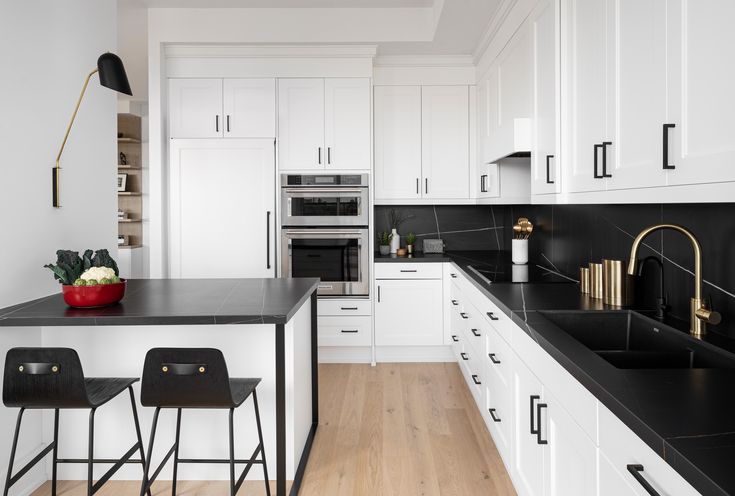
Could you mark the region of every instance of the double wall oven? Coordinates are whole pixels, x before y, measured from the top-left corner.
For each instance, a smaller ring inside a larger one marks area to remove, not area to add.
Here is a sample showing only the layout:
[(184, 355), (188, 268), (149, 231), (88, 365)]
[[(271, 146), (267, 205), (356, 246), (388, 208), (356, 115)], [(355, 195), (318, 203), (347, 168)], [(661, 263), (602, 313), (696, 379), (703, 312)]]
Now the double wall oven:
[(369, 203), (368, 176), (364, 174), (348, 175), (285, 175), (281, 177), (282, 277), (317, 277), (321, 279), (318, 295), (328, 297), (367, 297), (369, 293)]

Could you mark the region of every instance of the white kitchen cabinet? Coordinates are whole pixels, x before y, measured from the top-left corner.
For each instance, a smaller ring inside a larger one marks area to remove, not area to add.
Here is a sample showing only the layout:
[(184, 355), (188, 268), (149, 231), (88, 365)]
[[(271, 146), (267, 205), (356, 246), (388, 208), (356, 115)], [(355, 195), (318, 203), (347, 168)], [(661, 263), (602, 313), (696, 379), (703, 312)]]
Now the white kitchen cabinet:
[(482, 142), (482, 154), (483, 162), (488, 163), (492, 162), (503, 156), (502, 146), (500, 140), (500, 92), (499, 67), (494, 64), (490, 69), (480, 84), (483, 95), (482, 101), (478, 115), (478, 120), (483, 121), (482, 127), (483, 131)]
[(223, 79), (190, 79), (169, 79), (169, 134), (171, 138), (212, 138), (221, 137), (223, 132)]
[(252, 78), (248, 79), (236, 78), (224, 79), (223, 88), (224, 136), (236, 138), (274, 138), (276, 134), (276, 89), (275, 78)]
[[(669, 172), (669, 184), (676, 185), (735, 181), (735, 118), (735, 99), (732, 92), (735, 87), (735, 68), (731, 62), (735, 43), (735, 31), (732, 27), (732, 21), (735, 17), (735, 2), (728, 0), (703, 0), (699, 1), (669, 0), (667, 4), (669, 38), (668, 49), (668, 77), (666, 89), (670, 92), (668, 123), (677, 125), (669, 133), (670, 165), (677, 167)], [(731, 201), (731, 195), (719, 201)], [(660, 122), (657, 132), (661, 133), (662, 129)]]
[(629, 474), (626, 476), (616, 470), (612, 463), (603, 453), (598, 450), (599, 484), (599, 489), (598, 496), (644, 496), (647, 494), (641, 486), (638, 491), (630, 482), (634, 482)]
[(497, 164), (479, 164), (477, 167), (477, 173), (478, 177), (477, 186), (478, 190), (476, 193), (476, 198), (496, 198), (500, 196), (499, 169)]
[(374, 90), (375, 150), (375, 200), (388, 199), (421, 199), (421, 155), (422, 151), (421, 118), (422, 103), (420, 86), (376, 86)]
[(454, 199), (469, 198), (469, 90), (467, 86), (423, 86), (422, 91), (422, 117), (421, 121), (422, 155), (423, 197), (429, 199)]
[(330, 78), (325, 80), (325, 130), (326, 168), (330, 169), (351, 170), (349, 169), (367, 170), (371, 169), (370, 153), (371, 135), (370, 137), (371, 120), (370, 82), (367, 78)]
[(278, 79), (278, 134), (279, 168), (283, 170), (317, 170), (324, 169), (326, 162), (326, 151), (324, 147), (324, 126), (325, 122), (324, 105), (325, 100), (324, 85), (324, 79), (318, 78), (306, 78), (302, 79)]
[(276, 233), (275, 210), (275, 168), (273, 139), (175, 139), (170, 143), (170, 238), (169, 249), (170, 273), (172, 278), (267, 278), (275, 276)]
[(515, 473), (514, 481), (519, 494), (526, 496), (544, 496), (544, 469), (546, 453), (546, 445), (540, 444), (541, 436), (538, 432), (539, 422), (539, 404), (543, 404), (544, 399), (542, 383), (533, 374), (520, 359), (515, 359), (513, 370), (513, 386), (515, 421), (513, 440), (513, 469)]
[(392, 279), (390, 280), (376, 280), (375, 329), (375, 346), (400, 346), (443, 345), (442, 279), (432, 280)]
[(559, 19), (558, 0), (545, 0), (535, 12), (532, 23), (533, 37), (533, 104), (531, 170), (532, 178), (531, 191), (533, 195), (559, 193), (561, 189), (560, 125), (559, 118), (560, 91), (559, 84)]

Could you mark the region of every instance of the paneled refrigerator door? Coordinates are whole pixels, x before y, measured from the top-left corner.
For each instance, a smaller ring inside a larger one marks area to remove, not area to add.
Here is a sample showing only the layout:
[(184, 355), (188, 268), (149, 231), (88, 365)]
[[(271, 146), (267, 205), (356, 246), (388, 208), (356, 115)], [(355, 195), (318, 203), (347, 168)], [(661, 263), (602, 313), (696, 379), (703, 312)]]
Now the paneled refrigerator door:
[(275, 276), (276, 257), (275, 180), (275, 153), (273, 139), (170, 140), (170, 220), (169, 257), (171, 278), (267, 278)]

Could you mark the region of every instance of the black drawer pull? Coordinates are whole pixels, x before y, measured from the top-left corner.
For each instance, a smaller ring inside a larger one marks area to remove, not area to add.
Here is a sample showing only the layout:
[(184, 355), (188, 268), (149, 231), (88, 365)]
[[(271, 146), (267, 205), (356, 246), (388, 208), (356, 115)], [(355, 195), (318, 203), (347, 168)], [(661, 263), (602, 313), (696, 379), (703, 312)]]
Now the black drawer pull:
[(489, 353), (488, 355), (493, 364), (500, 364), (501, 362), (502, 361), (498, 360), (497, 361), (496, 354), (492, 353)]
[(500, 319), (496, 316), (495, 316), (493, 312), (487, 312), (487, 316), (491, 319), (489, 320), (496, 321)]
[(350, 310), (354, 311), (358, 310), (358, 307), (340, 307), (341, 310)]
[(403, 273), (415, 273), (418, 271), (415, 269), (401, 269), (400, 272)]
[(458, 306), (458, 304), (459, 304), (457, 300), (451, 300), (452, 305), (454, 306)]
[(496, 416), (496, 409), (494, 408), (490, 408), (489, 411), (489, 413), (493, 421), (497, 423), (497, 422), (501, 422), (501, 420), (500, 418)]
[(553, 184), (556, 182), (553, 180), (551, 180), (550, 175), (550, 160), (555, 156), (553, 155), (547, 155), (546, 158), (546, 183), (549, 184)]
[(641, 473), (644, 469), (643, 465), (637, 464), (628, 464), (627, 469), (632, 475), (647, 492), (652, 496), (661, 496), (650, 484), (643, 476)]
[(595, 144), (594, 147), (594, 178), (598, 179), (604, 177), (604, 175), (599, 174), (598, 169), (598, 161), (599, 149), (603, 147), (602, 146), (601, 144)]
[(481, 337), (481, 334), (478, 329), (473, 329), (475, 328), (471, 329), (472, 334), (477, 337)]
[(675, 124), (663, 124), (663, 155), (662, 153), (663, 161), (663, 170), (672, 170), (676, 169), (676, 165), (669, 165), (669, 131), (671, 128), (675, 128)]
[(540, 400), (540, 396), (536, 395), (530, 395), (530, 434), (535, 435), (539, 432), (537, 428), (535, 419), (536, 415), (535, 402)]
[(479, 379), (477, 375), (472, 375), (473, 382), (477, 385), (481, 385), (481, 381)]
[(468, 355), (466, 353), (463, 352), (459, 354), (464, 361), (468, 361), (469, 359)]
[(453, 342), (458, 342), (459, 340), (457, 336), (455, 335), (450, 336), (452, 337)]
[(357, 329), (344, 329), (340, 331), (343, 333), (357, 333), (360, 331)]
[(548, 444), (548, 440), (543, 440), (541, 436), (542, 436), (541, 431), (541, 408), (547, 408), (548, 405), (544, 403), (537, 403), (536, 412), (538, 426), (536, 434), (537, 436), (537, 443), (540, 445), (544, 445)]
[(457, 278), (457, 274), (452, 273), (450, 274), (451, 278)]
[(464, 312), (460, 312), (460, 316), (464, 319), (468, 319), (469, 318), (467, 314)]
[(607, 146), (611, 146), (613, 142), (602, 142), (602, 177), (607, 178), (611, 178), (613, 174), (608, 174), (607, 169)]

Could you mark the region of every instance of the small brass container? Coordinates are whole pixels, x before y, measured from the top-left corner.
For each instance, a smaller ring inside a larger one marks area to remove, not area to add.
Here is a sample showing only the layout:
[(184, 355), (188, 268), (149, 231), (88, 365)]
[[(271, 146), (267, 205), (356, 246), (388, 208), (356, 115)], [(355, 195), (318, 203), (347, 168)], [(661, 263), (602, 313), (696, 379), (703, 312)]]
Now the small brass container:
[(588, 294), (590, 291), (590, 273), (589, 268), (584, 267), (580, 267), (580, 275), (579, 273), (580, 281), (580, 292), (583, 294)]
[(600, 263), (589, 263), (589, 282), (590, 280), (589, 294), (591, 298), (599, 299), (603, 299), (603, 265)]
[(634, 279), (627, 274), (625, 263), (619, 260), (603, 260), (603, 300), (605, 304), (620, 307), (632, 305), (634, 300)]

